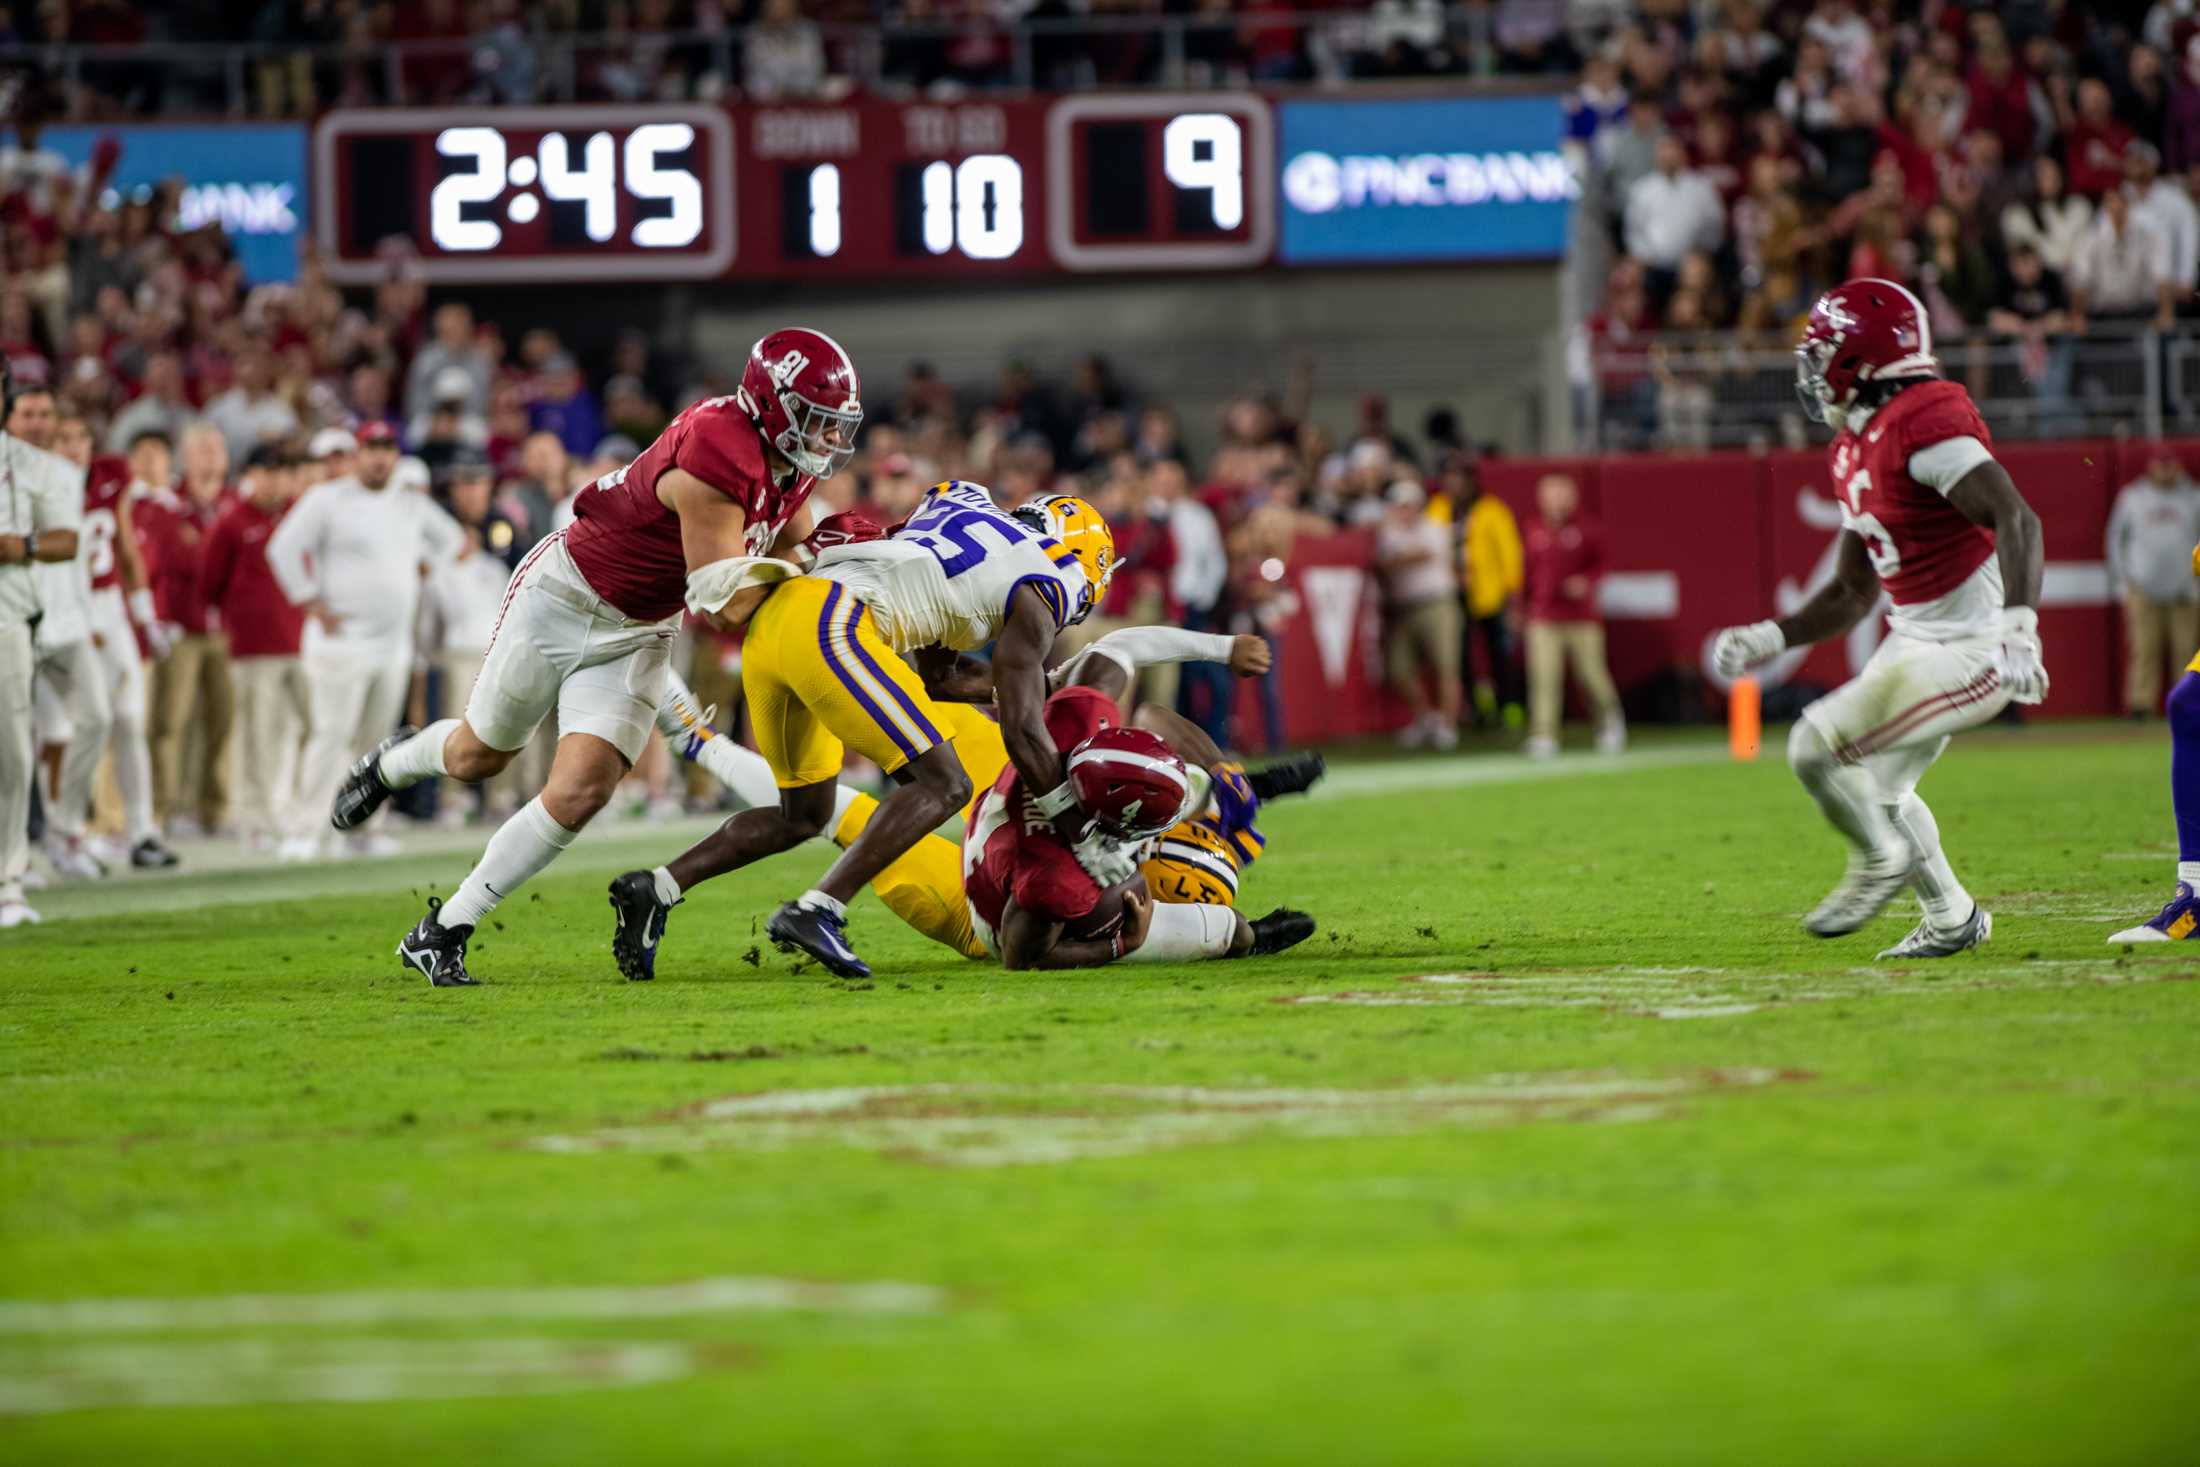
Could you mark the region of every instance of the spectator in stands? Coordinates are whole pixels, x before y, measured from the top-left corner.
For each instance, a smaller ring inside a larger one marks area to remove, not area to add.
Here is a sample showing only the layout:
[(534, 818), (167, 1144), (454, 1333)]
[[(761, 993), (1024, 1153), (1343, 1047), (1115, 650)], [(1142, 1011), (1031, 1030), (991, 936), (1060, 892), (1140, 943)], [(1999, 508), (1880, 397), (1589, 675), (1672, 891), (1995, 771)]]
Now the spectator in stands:
[(2123, 183), (2123, 154), (2135, 135), (2113, 115), (2113, 96), (2105, 80), (2088, 76), (2076, 85), (2077, 115), (2065, 132), (2065, 162), (2071, 191), (2096, 199)]
[(2032, 187), (2023, 201), (2009, 205), (2001, 213), (2001, 231), (2005, 249), (2027, 244), (2036, 252), (2047, 269), (2059, 275), (2066, 275), (2093, 223), (2093, 207), (2090, 200), (2067, 191), (2062, 164), (2052, 155), (2043, 153), (2034, 159), (2031, 171)]
[(2200, 491), (2174, 454), (2158, 448), (2142, 477), (2123, 488), (2114, 503), (2107, 531), (2106, 556), (2112, 589), (2124, 606), (2127, 653), (2125, 706), (2134, 720), (2161, 713), (2164, 660), (2179, 666), (2200, 639), (2200, 583), (2192, 575), (2191, 552), (2200, 541)]
[[(1524, 718), (1513, 623), (1517, 615), (1515, 601), (1523, 583), (1523, 552), (1517, 524), (1509, 507), (1495, 496), (1484, 492), (1473, 459), (1461, 452), (1448, 457), (1440, 467), (1439, 487), (1450, 503), (1452, 521), (1460, 543), (1468, 631), (1481, 637), (1485, 667), (1472, 673), (1476, 722), (1485, 728), (1501, 718), (1507, 726), (1518, 727)], [(1463, 675), (1472, 660), (1463, 644), (1461, 663)]]
[(814, 96), (822, 89), (827, 75), (822, 37), (815, 23), (801, 16), (798, 0), (764, 0), (757, 22), (749, 27), (744, 41), (744, 86), (750, 99), (761, 101)]
[(2133, 140), (2124, 155), (2125, 191), (2130, 197), (2132, 217), (2147, 224), (2165, 241), (2168, 279), (2175, 302), (2181, 303), (2190, 298), (2200, 269), (2200, 211), (2178, 183), (2160, 177), (2160, 156), (2157, 148), (2143, 140)]
[(260, 445), (294, 435), (300, 424), (296, 413), (286, 401), (274, 392), (275, 370), (272, 355), (256, 348), (243, 354), (236, 363), (234, 385), (208, 402), (204, 416), (222, 432), (231, 463), (244, 464)]
[(529, 407), (530, 425), (535, 432), (554, 434), (571, 455), (587, 455), (605, 435), (604, 419), (600, 406), (582, 376), (577, 361), (569, 354), (561, 351), (551, 356), (544, 364), (536, 397)]
[(1704, 176), (1688, 168), (1687, 152), (1678, 139), (1667, 136), (1657, 144), (1655, 171), (1636, 182), (1626, 198), (1624, 226), (1628, 255), (1641, 262), (1648, 273), (1651, 292), (1654, 298), (1669, 290), (1682, 257), (1693, 251), (1717, 251), (1725, 237), (1725, 212), (1718, 193)]
[[(207, 541), (229, 499), (227, 448), (220, 428), (196, 421), (185, 430), (180, 446), (181, 480), (177, 488), (136, 507), (134, 525), (145, 544), (158, 614), (169, 630), (167, 653), (153, 668), (151, 738), (156, 818), (169, 827), (214, 833), (224, 828), (229, 815), (228, 746), (234, 710), (234, 695), (218, 611), (209, 612), (203, 566)], [(187, 744), (194, 744), (197, 756), (186, 765)]]
[(1986, 324), (1993, 333), (2015, 339), (2019, 348), (2019, 366), (2035, 397), (2043, 404), (2068, 402), (2073, 351), (2068, 335), (2072, 324), (2069, 297), (2060, 276), (2046, 267), (2034, 245), (2022, 242), (2011, 249), (2008, 258), (2009, 277), (1997, 306), (1988, 313)]
[(2167, 168), (2174, 174), (2200, 167), (2200, 30), (2196, 30), (2185, 46), (2182, 63), (2172, 86), (2165, 119), (2164, 150)]
[(1916, 247), (1919, 265), (1919, 279), (1937, 331), (1949, 337), (1959, 336), (1971, 328), (1983, 325), (1996, 300), (1998, 281), (1984, 247), (1974, 235), (1966, 233), (1955, 210), (1944, 202), (1928, 208)]
[(402, 434), (405, 426), (391, 401), (391, 381), (389, 369), (375, 362), (365, 362), (354, 367), (347, 378), (347, 407), (358, 428), (371, 423), (383, 423)]
[(1660, 143), (1666, 135), (1656, 94), (1638, 90), (1628, 105), (1624, 126), (1605, 131), (1602, 162), (1611, 212), (1623, 219), (1635, 185), (1657, 171)]
[(407, 420), (421, 425), (438, 402), (454, 399), (460, 380), (454, 373), (463, 373), (465, 390), (461, 405), (466, 413), (481, 417), (487, 410), (494, 365), (476, 339), (473, 312), (464, 303), (452, 301), (438, 307), (431, 318), (432, 339), (415, 354), (406, 371), (405, 410)]
[(2162, 331), (2172, 323), (2174, 292), (2168, 273), (2168, 242), (2150, 225), (2134, 217), (2129, 197), (2118, 187), (2103, 195), (2101, 216), (2078, 251), (2069, 278), (2074, 328), (2081, 331), (2093, 320), (2150, 321)]
[(1401, 477), (1384, 492), (1385, 514), (1376, 531), (1374, 557), (1385, 610), (1386, 666), (1391, 687), (1407, 706), (1410, 718), (1398, 741), (1405, 747), (1455, 748), (1462, 708), (1458, 587), (1450, 528), (1428, 514), (1426, 491), (1416, 480)]
[(1597, 745), (1601, 752), (1617, 752), (1625, 748), (1625, 724), (1606, 660), (1603, 622), (1596, 602), (1605, 567), (1603, 528), (1579, 510), (1579, 488), (1570, 476), (1550, 473), (1537, 482), (1538, 515), (1524, 530), (1524, 587), (1527, 604), (1527, 661), (1530, 733), (1525, 752), (1536, 758), (1556, 757), (1567, 663), (1591, 705), (1598, 730)]
[(297, 493), (302, 469), (294, 453), (280, 444), (265, 443), (251, 449), (239, 481), (239, 493), (219, 515), (208, 538), (202, 570), (204, 601), (219, 618), (234, 691), (234, 717), (239, 755), (235, 804), (239, 829), (250, 849), (272, 849), (299, 821), (294, 809), (298, 767), (306, 731), (308, 696), (299, 658), (304, 614), (284, 596), (266, 559), (267, 542)]
[[(1222, 631), (1221, 608), (1230, 569), (1220, 526), (1213, 511), (1192, 492), (1187, 471), (1181, 460), (1163, 459), (1148, 467), (1145, 477), (1148, 515), (1165, 523), (1171, 551), (1167, 598), (1179, 625), (1196, 632)], [(1228, 746), (1233, 686), (1226, 668), (1214, 662), (1180, 664), (1176, 705), (1221, 745)]]
[(148, 430), (157, 431), (176, 442), (194, 411), (186, 387), (181, 358), (171, 351), (159, 351), (146, 356), (141, 393), (116, 415), (109, 426), (107, 438), (109, 452), (124, 452), (135, 438)]
[(1997, 29), (1981, 40), (1968, 76), (1968, 127), (1986, 129), (1998, 140), (2005, 159), (2022, 159), (2032, 152), (2037, 134), (2034, 89), (2030, 79)]
[(562, 441), (551, 432), (530, 433), (520, 448), (520, 478), (507, 484), (499, 500), (499, 511), (513, 524), (519, 541), (526, 550), (571, 520), (570, 502), (573, 474), (570, 457)]

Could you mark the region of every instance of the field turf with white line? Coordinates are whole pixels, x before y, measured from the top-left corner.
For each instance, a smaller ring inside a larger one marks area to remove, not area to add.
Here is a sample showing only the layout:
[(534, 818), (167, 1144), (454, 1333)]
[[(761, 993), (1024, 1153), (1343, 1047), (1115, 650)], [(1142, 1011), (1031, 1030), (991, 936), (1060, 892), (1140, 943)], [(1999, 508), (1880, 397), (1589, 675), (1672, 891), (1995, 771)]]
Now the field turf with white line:
[(1230, 964), (1012, 976), (931, 949), (866, 897), (852, 927), (878, 978), (842, 984), (756, 947), (758, 919), (824, 864), (822, 847), (706, 888), (674, 914), (653, 985), (618, 982), (608, 954), (607, 877), (680, 848), (694, 825), (598, 831), (483, 930), (473, 991), (437, 992), (400, 974), (390, 948), (481, 838), (438, 837), (390, 862), (182, 875), (50, 893), (47, 925), (0, 938), (0, 1459), (11, 1463), (1338, 1462), (2172, 1462), (2200, 1447), (2200, 952), (2103, 943), (2167, 896), (2166, 746), (2157, 734), (2051, 729), (1966, 737), (1923, 784), (1958, 869), (1998, 918), (1988, 949), (1940, 964), (1875, 965), (1909, 911), (1827, 944), (1797, 923), (1839, 873), (1840, 851), (1778, 759), (1734, 766), (1706, 741), (1538, 767), (1501, 755), (1342, 766), (1317, 798), (1275, 803), (1245, 904), (1306, 906), (1324, 931), (1287, 956)]

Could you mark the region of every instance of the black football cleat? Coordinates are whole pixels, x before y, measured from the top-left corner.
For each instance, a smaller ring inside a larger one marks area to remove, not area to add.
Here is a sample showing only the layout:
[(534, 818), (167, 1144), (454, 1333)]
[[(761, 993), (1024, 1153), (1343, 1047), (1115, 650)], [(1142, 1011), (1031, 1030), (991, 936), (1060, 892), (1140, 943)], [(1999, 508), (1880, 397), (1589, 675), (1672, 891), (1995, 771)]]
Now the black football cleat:
[(466, 948), (474, 929), (473, 925), (442, 926), (437, 918), (443, 903), (437, 898), (430, 898), (428, 914), (400, 943), (395, 951), (405, 965), (427, 977), (433, 987), (480, 986), (466, 970)]
[(1278, 907), (1250, 924), (1254, 940), (1246, 956), (1265, 956), (1281, 952), (1310, 938), (1316, 930), (1315, 920), (1308, 914)]
[(616, 877), (609, 887), (609, 899), (615, 913), (616, 924), (613, 939), (613, 952), (620, 974), (630, 982), (653, 980), (655, 951), (667, 925), (670, 908), (658, 898), (652, 872), (637, 870)]
[(180, 858), (156, 836), (148, 836), (131, 847), (129, 855), (130, 864), (136, 869), (170, 869), (180, 864)]
[(1326, 760), (1320, 753), (1308, 752), (1290, 756), (1278, 762), (1247, 773), (1247, 782), (1257, 797), (1264, 801), (1283, 795), (1302, 793), (1322, 778), (1326, 772)]
[(871, 970), (855, 953), (846, 940), (844, 919), (819, 908), (802, 906), (792, 901), (779, 908), (767, 923), (766, 934), (781, 951), (799, 951), (815, 959), (837, 976), (845, 978), (863, 978), (871, 976)]
[(412, 736), (415, 731), (407, 727), (388, 737), (350, 767), (339, 786), (331, 806), (330, 824), (337, 830), (347, 831), (358, 828), (377, 811), (393, 792), (381, 777), (378, 766), (382, 756), (397, 744)]

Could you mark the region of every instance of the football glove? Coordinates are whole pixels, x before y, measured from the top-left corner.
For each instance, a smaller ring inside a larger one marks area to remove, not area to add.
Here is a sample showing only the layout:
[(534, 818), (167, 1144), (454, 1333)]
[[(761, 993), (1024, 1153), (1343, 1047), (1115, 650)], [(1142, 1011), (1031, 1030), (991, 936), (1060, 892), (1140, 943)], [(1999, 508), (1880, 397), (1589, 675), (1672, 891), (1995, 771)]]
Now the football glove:
[(1765, 620), (1753, 624), (1726, 628), (1717, 633), (1713, 646), (1713, 665), (1718, 675), (1730, 679), (1739, 677), (1750, 668), (1776, 657), (1787, 648), (1786, 638), (1775, 621)]
[(2044, 667), (2042, 646), (2038, 636), (2036, 610), (2027, 606), (2007, 606), (2001, 611), (1999, 641), (1996, 651), (1996, 667), (2003, 685), (2017, 704), (2035, 705), (2043, 702), (2049, 690), (2049, 677)]
[(1138, 845), (1121, 841), (1093, 827), (1071, 849), (1079, 865), (1103, 891), (1113, 888), (1130, 879), (1140, 868), (1140, 849)]

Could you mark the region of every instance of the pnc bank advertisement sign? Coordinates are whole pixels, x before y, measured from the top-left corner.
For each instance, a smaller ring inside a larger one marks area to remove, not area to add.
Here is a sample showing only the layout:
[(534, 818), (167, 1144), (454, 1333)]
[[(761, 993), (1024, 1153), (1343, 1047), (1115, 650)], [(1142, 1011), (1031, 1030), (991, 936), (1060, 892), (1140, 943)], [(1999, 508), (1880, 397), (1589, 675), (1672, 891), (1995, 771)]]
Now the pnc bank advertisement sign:
[(122, 148), (108, 187), (124, 195), (174, 177), (181, 179), (180, 224), (191, 229), (212, 221), (225, 227), (249, 283), (288, 282), (297, 277), (299, 243), (307, 225), (306, 180), (307, 129), (300, 123), (221, 123), (192, 125), (141, 124), (49, 126), (40, 136), (40, 147), (58, 154), (75, 170), (88, 164), (101, 137), (113, 136)]
[(1560, 150), (1563, 111), (1557, 97), (1283, 102), (1279, 107), (1280, 259), (1286, 263), (1558, 258), (1565, 250), (1578, 182)]

